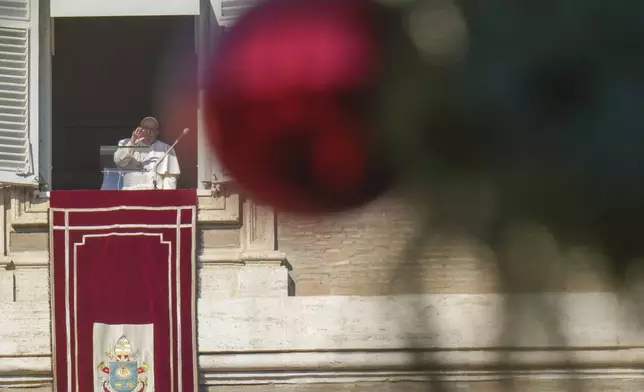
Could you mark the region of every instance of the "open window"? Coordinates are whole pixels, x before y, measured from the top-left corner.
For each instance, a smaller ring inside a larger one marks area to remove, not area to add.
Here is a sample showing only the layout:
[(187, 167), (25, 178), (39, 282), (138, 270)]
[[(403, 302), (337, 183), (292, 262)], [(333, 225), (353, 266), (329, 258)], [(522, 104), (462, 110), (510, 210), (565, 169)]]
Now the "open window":
[(129, 137), (144, 116), (155, 116), (160, 122), (160, 140), (172, 144), (185, 127), (192, 129), (175, 148), (182, 171), (178, 184), (178, 188), (197, 188), (197, 66), (195, 48), (195, 18), (191, 16), (140, 16), (135, 17), (55, 18), (54, 51), (52, 62), (52, 170), (51, 189), (100, 189), (102, 182), (101, 164), (99, 151), (101, 145), (115, 145), (121, 140)]
[(0, 0), (0, 183), (39, 186), (41, 190), (62, 189), (97, 189), (101, 186), (100, 145), (109, 145), (129, 136), (142, 117), (152, 115), (160, 120), (163, 140), (171, 144), (185, 127), (192, 130), (176, 148), (182, 171), (179, 188), (211, 189), (213, 182), (230, 180), (217, 161), (216, 154), (210, 149), (204, 120), (203, 83), (210, 55), (224, 31), (258, 0), (136, 0)]
[(239, 17), (261, 0), (202, 0), (202, 12), (199, 19), (198, 40), (199, 68), (199, 137), (199, 153), (198, 176), (200, 180), (199, 189), (214, 189), (220, 184), (233, 181), (230, 176), (219, 163), (216, 152), (211, 150), (207, 138), (207, 125), (204, 120), (204, 91), (208, 62), (220, 39)]

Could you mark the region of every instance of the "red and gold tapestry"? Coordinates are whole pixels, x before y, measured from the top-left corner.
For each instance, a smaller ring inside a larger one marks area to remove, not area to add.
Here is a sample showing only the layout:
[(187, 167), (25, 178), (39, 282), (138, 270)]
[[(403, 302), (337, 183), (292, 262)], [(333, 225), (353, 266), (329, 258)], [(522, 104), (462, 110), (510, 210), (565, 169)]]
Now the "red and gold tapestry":
[(192, 190), (169, 191), (54, 191), (51, 195), (50, 228), (50, 248), (52, 299), (54, 384), (56, 392), (193, 392), (197, 390), (195, 276), (196, 191)]

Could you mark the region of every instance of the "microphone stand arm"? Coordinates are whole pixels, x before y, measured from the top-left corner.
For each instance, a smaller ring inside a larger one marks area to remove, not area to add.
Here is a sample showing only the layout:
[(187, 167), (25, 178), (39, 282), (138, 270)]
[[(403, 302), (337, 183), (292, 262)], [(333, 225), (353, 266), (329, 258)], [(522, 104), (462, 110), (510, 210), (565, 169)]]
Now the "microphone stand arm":
[(157, 163), (154, 168), (154, 173), (153, 182), (154, 190), (158, 190), (157, 182), (158, 168), (162, 161), (173, 151), (175, 147), (183, 137), (184, 136), (188, 133), (189, 129), (187, 128), (186, 128), (165, 153)]

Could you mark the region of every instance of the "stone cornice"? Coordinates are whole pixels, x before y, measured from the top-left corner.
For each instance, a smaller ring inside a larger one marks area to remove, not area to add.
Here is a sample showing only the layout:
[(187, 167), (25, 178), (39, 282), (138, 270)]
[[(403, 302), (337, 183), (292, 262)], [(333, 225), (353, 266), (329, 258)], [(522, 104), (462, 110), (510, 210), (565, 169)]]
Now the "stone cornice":
[[(381, 351), (347, 350), (337, 351), (283, 352), (205, 353), (199, 355), (200, 385), (242, 385), (265, 384), (372, 382), (395, 381), (423, 381), (440, 379), (448, 382), (497, 380), (507, 378), (550, 380), (572, 375), (579, 378), (643, 378), (644, 350), (623, 348), (593, 350), (581, 348), (577, 350), (539, 350), (501, 351), (492, 349), (482, 350), (412, 350), (404, 349)], [(37, 387), (50, 385), (52, 380), (50, 356), (0, 357), (0, 386), (23, 387)], [(499, 358), (509, 354), (511, 366), (498, 366)], [(572, 366), (570, 357), (575, 358)]]
[[(220, 228), (233, 227), (239, 230), (238, 246), (231, 248), (213, 247), (206, 241), (198, 243), (198, 261), (205, 264), (213, 263), (273, 265), (277, 266), (286, 264), (286, 255), (275, 250), (275, 213), (269, 208), (252, 202), (236, 193), (224, 192), (215, 198), (208, 192), (198, 191), (198, 229), (205, 231)], [(26, 250), (12, 248), (12, 235), (17, 234), (42, 235), (48, 231), (48, 223), (49, 201), (48, 194), (41, 194), (29, 188), (13, 187), (0, 190), (0, 196), (5, 202), (0, 204), (4, 218), (1, 224), (4, 232), (0, 236), (0, 267), (33, 268), (47, 267), (49, 263), (48, 251), (43, 244), (42, 249)]]
[[(286, 254), (278, 251), (264, 250), (247, 251), (238, 249), (203, 249), (197, 256), (197, 261), (202, 264), (228, 264), (245, 265), (249, 264), (278, 266), (283, 265), (288, 266)], [(49, 254), (45, 251), (35, 251), (33, 252), (24, 252), (14, 253), (10, 256), (0, 256), (0, 269), (11, 263), (17, 268), (38, 268), (49, 267)]]
[[(48, 229), (48, 221), (49, 199), (48, 195), (39, 193), (32, 188), (18, 187), (14, 187), (1, 190), (8, 199), (9, 209), (7, 219), (12, 228), (40, 228), (44, 230)], [(238, 193), (225, 192), (214, 198), (209, 192), (198, 192), (198, 224), (216, 224), (241, 225), (241, 211), (242, 199)]]

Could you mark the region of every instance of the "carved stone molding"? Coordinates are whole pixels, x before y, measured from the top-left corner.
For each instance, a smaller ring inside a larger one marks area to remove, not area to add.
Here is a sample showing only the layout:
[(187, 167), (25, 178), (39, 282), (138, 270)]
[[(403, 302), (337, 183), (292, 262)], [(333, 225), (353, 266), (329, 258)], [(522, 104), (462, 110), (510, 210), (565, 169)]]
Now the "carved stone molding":
[(198, 257), (199, 262), (203, 264), (232, 264), (236, 265), (257, 264), (269, 266), (288, 266), (286, 255), (284, 253), (277, 251), (252, 251), (232, 250), (210, 249), (205, 249)]
[[(8, 207), (7, 221), (11, 227), (39, 227), (46, 228), (48, 224), (49, 197), (40, 195), (31, 188), (19, 187), (14, 187), (7, 191), (9, 200), (5, 203)], [(219, 197), (214, 197), (209, 193), (206, 195), (199, 195), (198, 200), (198, 223), (241, 224), (241, 208), (240, 197), (238, 194), (230, 193), (223, 194)]]
[[(441, 352), (446, 361), (456, 364), (461, 360), (484, 365), (502, 348), (515, 347), (527, 354), (516, 354), (518, 362), (557, 360), (562, 345), (550, 335), (548, 329), (553, 328), (539, 313), (519, 319), (517, 314), (505, 314), (503, 302), (508, 301), (551, 302), (560, 312), (560, 328), (569, 350), (589, 351), (588, 360), (596, 364), (604, 360), (613, 361), (617, 352), (627, 361), (644, 361), (642, 354), (644, 333), (637, 324), (637, 313), (611, 293), (552, 293), (543, 294), (503, 296), (496, 294), (437, 294), (366, 297), (342, 296), (214, 299), (206, 297), (197, 302), (198, 316), (199, 350), (201, 354), (215, 353), (297, 351), (323, 350), (328, 351), (358, 350), (379, 351), (403, 350), (407, 347), (426, 348)], [(0, 356), (15, 355), (50, 354), (50, 320), (49, 301), (0, 302)], [(502, 341), (507, 321), (512, 321), (522, 328), (521, 340), (509, 346)], [(466, 360), (460, 353), (470, 350), (470, 358)], [(428, 323), (433, 326), (428, 333)]]
[(10, 254), (7, 256), (0, 257), (0, 268), (4, 267), (10, 263), (12, 263), (17, 269), (28, 268), (41, 268), (49, 266), (49, 251), (35, 251), (33, 252), (17, 252)]
[(239, 194), (224, 193), (217, 197), (213, 197), (209, 192), (205, 195), (199, 195), (198, 200), (198, 223), (215, 224), (241, 224), (241, 203)]
[(244, 226), (247, 228), (244, 231), (244, 251), (274, 251), (276, 247), (275, 240), (275, 233), (276, 229), (275, 222), (275, 214), (273, 209), (264, 205), (259, 204), (247, 199), (244, 203)]
[(241, 239), (240, 247), (235, 249), (208, 248), (204, 247), (198, 257), (202, 263), (211, 264), (258, 264), (276, 266), (283, 266), (287, 264), (286, 255), (276, 250), (275, 239), (276, 231), (274, 211), (269, 207), (254, 202), (246, 198), (241, 204), (243, 208), (243, 215), (240, 235)]
[(23, 187), (12, 187), (10, 197), (10, 210), (8, 216), (8, 220), (13, 227), (36, 227), (40, 226), (45, 227), (48, 225), (48, 219), (49, 201), (48, 197), (41, 197), (33, 188)]
[(0, 212), (2, 219), (1, 218), (0, 223), (2, 226), (2, 234), (0, 237), (0, 264), (6, 264), (11, 261), (6, 257), (9, 251), (9, 218), (11, 198), (11, 188), (5, 188), (0, 190)]
[[(481, 363), (480, 358), (489, 356), (492, 362), (499, 353), (489, 349), (482, 352), (459, 351), (419, 352), (405, 349), (383, 352), (373, 352), (357, 350), (295, 352), (276, 352), (210, 353), (199, 355), (200, 385), (218, 386), (273, 384), (353, 383), (368, 382), (389, 382), (412, 381), (423, 382), (439, 379), (443, 382), (467, 382), (498, 381), (512, 377), (517, 380), (560, 380), (566, 370), (579, 379), (638, 379), (640, 383), (644, 375), (636, 367), (641, 366), (642, 350), (619, 350), (601, 349), (572, 351), (578, 362), (574, 369), (564, 360), (561, 352), (549, 351), (540, 353), (523, 351), (514, 353), (512, 366), (500, 368)], [(50, 357), (0, 358), (0, 386), (15, 387), (43, 387), (53, 382)], [(450, 364), (440, 371), (422, 370), (409, 366), (417, 360), (423, 361), (419, 366), (431, 367), (438, 361)], [(542, 360), (535, 359), (535, 354), (540, 354)]]
[[(197, 261), (203, 264), (234, 264), (238, 265), (253, 264), (269, 265), (274, 266), (287, 265), (287, 259), (285, 253), (277, 251), (244, 251), (237, 249), (206, 249), (197, 255)], [(44, 267), (49, 267), (49, 255), (47, 251), (39, 252), (21, 252), (12, 254), (9, 256), (0, 256), (0, 268), (5, 266), (13, 262), (17, 268)]]
[[(234, 225), (240, 228), (240, 246), (233, 249), (209, 248), (207, 243), (197, 257), (203, 263), (240, 264), (256, 264), (276, 267), (287, 266), (286, 255), (275, 250), (275, 212), (270, 208), (253, 202), (245, 198), (238, 193), (225, 192), (218, 197), (213, 197), (210, 192), (199, 192), (198, 197), (198, 223), (204, 225)], [(30, 267), (44, 267), (48, 265), (48, 250), (41, 237), (47, 235), (49, 202), (48, 196), (40, 195), (31, 188), (19, 187), (12, 187), (4, 190), (0, 189), (0, 196), (4, 201), (0, 206), (4, 209), (3, 234), (0, 238), (0, 267), (13, 263), (19, 268)], [(16, 237), (20, 238), (22, 242), (28, 242), (29, 247), (11, 249)], [(44, 244), (39, 245), (38, 240)]]

